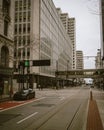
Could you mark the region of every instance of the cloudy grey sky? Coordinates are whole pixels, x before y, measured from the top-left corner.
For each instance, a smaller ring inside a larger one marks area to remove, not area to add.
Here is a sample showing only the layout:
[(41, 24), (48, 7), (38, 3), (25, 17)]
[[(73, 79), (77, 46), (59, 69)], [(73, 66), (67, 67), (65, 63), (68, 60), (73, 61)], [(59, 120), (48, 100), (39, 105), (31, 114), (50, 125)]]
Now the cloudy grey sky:
[[(54, 3), (56, 7), (60, 7), (63, 13), (67, 12), (69, 15), (69, 17), (75, 17), (76, 21), (76, 46), (77, 50), (82, 50), (84, 54), (84, 56), (95, 56), (97, 52), (97, 48), (98, 50), (100, 47), (100, 27), (99, 12), (99, 6), (98, 8), (99, 3), (97, 2), (100, 0), (53, 0)], [(91, 57), (88, 59), (84, 58), (84, 68), (94, 68), (95, 66), (95, 58), (91, 58)]]

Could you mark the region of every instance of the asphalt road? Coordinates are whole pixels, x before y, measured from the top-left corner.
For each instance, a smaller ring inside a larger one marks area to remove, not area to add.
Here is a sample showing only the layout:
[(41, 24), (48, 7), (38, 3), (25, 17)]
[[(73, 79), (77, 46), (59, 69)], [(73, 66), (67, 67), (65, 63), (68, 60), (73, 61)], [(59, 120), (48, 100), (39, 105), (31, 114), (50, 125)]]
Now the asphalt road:
[(5, 111), (0, 112), (0, 130), (44, 130), (86, 130), (86, 123), (88, 107), (89, 91), (91, 90), (88, 88), (83, 88), (85, 87), (81, 88), (65, 89), (57, 90), (53, 90), (41, 91), (41, 95), (43, 92), (43, 97), (36, 99), (38, 100), (33, 100), (33, 101), (15, 108), (10, 109)]

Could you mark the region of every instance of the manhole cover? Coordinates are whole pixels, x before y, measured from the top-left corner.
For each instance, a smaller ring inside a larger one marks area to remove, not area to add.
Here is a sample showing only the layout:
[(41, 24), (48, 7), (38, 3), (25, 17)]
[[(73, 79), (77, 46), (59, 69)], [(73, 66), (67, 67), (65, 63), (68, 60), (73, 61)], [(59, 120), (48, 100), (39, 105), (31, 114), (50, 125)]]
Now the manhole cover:
[(35, 107), (50, 107), (54, 105), (55, 104), (46, 104), (42, 103), (44, 104), (40, 104), (32, 105)]
[(0, 125), (1, 125), (6, 122), (12, 119), (18, 117), (16, 116), (20, 116), (20, 114), (0, 114)]

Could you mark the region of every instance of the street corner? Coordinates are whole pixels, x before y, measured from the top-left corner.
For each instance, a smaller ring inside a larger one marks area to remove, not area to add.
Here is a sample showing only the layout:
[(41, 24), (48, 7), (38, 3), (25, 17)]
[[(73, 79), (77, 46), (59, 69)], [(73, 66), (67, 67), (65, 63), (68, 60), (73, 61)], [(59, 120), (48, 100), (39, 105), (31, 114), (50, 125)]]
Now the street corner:
[(0, 112), (10, 109), (18, 107), (23, 105), (37, 101), (44, 99), (45, 97), (36, 98), (38, 97), (32, 99), (26, 100), (19, 100), (21, 101), (14, 100), (2, 102), (0, 104)]
[(34, 98), (34, 99), (27, 100), (19, 101), (14, 100), (10, 101), (1, 102), (0, 105), (0, 111), (6, 110), (9, 109), (14, 108), (18, 106), (24, 105), (25, 104), (36, 100), (38, 98)]
[(25, 101), (8, 101), (0, 103), (0, 111), (3, 110), (14, 107), (21, 104), (25, 103)]

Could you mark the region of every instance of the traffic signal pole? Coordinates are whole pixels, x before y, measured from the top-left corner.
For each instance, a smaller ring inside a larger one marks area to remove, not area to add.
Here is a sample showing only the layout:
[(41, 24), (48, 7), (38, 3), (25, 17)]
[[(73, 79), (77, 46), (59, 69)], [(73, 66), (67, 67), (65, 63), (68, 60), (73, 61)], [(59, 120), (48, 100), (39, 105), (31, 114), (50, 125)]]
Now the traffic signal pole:
[(24, 65), (22, 66), (23, 70), (22, 68), (23, 72), (23, 90), (24, 88), (24, 75), (25, 77), (24, 73), (24, 69), (25, 69)]
[[(31, 85), (33, 82), (34, 81), (30, 82), (30, 66), (50, 66), (51, 62), (50, 59), (45, 59), (47, 60), (23, 60), (19, 62), (19, 67), (18, 65), (19, 71), (19, 88), (21, 84), (21, 89), (24, 89), (25, 87), (24, 82), (25, 84), (25, 80), (27, 84), (27, 88), (32, 86), (28, 86)], [(25, 67), (27, 71), (27, 74), (26, 72), (27, 75), (25, 75), (25, 74)], [(25, 79), (26, 76), (26, 80)]]

